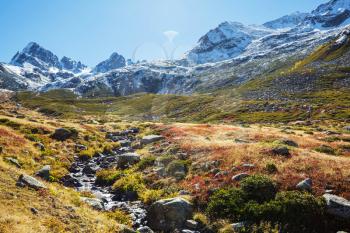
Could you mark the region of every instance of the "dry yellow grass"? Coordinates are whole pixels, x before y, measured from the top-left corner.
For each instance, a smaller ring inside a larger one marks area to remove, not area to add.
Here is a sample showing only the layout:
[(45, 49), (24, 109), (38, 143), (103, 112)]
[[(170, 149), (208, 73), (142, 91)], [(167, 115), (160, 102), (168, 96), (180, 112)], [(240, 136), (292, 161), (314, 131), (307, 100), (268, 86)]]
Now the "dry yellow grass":
[[(215, 179), (213, 175), (203, 174), (190, 176), (183, 184), (190, 189), (196, 183), (203, 183), (203, 194), (208, 189), (222, 185), (231, 185), (230, 177), (235, 174), (242, 172), (267, 174), (266, 168), (266, 164), (273, 163), (277, 166), (279, 172), (271, 175), (277, 182), (282, 190), (292, 190), (298, 182), (308, 177), (313, 179), (314, 187), (313, 192), (317, 195), (323, 194), (326, 189), (333, 189), (336, 193), (350, 199), (350, 157), (346, 156), (333, 156), (315, 152), (314, 148), (321, 145), (329, 145), (335, 147), (342, 143), (337, 142), (333, 143), (328, 143), (318, 139), (323, 138), (327, 136), (320, 133), (312, 135), (302, 133), (302, 131), (295, 131), (295, 134), (290, 134), (282, 133), (280, 129), (267, 127), (253, 126), (248, 128), (235, 126), (222, 125), (173, 124), (160, 127), (167, 138), (175, 143), (180, 145), (182, 149), (189, 152), (194, 163), (204, 163), (208, 161), (221, 160), (220, 170), (228, 171), (227, 177), (222, 177)], [(278, 156), (273, 156), (267, 152), (267, 149), (272, 147), (274, 141), (279, 139), (287, 139), (292, 140), (299, 144), (299, 148), (290, 148), (291, 154), (289, 158)], [(250, 162), (256, 166), (253, 168), (244, 168), (240, 165)], [(235, 139), (246, 141), (249, 143), (244, 143), (236, 142)], [(232, 170), (233, 166), (237, 169)]]

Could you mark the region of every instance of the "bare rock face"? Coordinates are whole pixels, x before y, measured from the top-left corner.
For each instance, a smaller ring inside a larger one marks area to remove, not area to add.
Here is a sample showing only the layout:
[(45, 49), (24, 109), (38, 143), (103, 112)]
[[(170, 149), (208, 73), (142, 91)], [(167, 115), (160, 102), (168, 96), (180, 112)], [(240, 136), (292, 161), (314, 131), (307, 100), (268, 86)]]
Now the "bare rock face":
[(168, 199), (160, 200), (152, 204), (149, 211), (148, 217), (149, 225), (152, 229), (156, 231), (167, 232), (174, 232), (175, 229), (182, 229), (185, 224), (187, 219), (190, 219), (193, 212), (192, 204), (185, 200), (181, 198), (174, 198)]
[(338, 196), (330, 194), (325, 194), (322, 196), (326, 199), (327, 207), (327, 211), (328, 213), (337, 217), (340, 217), (345, 219), (350, 220), (350, 201)]
[(93, 71), (96, 73), (104, 73), (114, 69), (117, 69), (125, 66), (126, 64), (125, 58), (121, 55), (115, 52), (106, 60), (100, 63), (95, 67)]

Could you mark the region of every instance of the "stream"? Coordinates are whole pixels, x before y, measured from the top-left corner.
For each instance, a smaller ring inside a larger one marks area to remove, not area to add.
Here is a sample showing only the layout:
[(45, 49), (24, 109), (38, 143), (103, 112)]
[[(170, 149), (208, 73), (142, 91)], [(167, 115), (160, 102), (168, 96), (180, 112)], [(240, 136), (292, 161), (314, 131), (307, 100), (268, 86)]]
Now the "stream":
[(91, 192), (95, 197), (103, 202), (103, 210), (108, 211), (112, 211), (116, 209), (122, 210), (130, 214), (133, 222), (133, 227), (136, 228), (146, 225), (146, 217), (147, 213), (143, 204), (141, 201), (129, 201), (127, 196), (119, 195), (114, 194), (110, 186), (100, 186), (95, 183), (96, 179), (96, 171), (103, 169), (113, 168), (117, 166), (118, 156), (128, 153), (132, 153), (135, 151), (131, 146), (131, 142), (135, 141), (135, 137), (138, 132), (138, 129), (130, 129), (119, 132), (111, 133), (107, 133), (106, 138), (116, 142), (121, 142), (122, 147), (113, 151), (113, 154), (105, 154), (101, 153), (86, 161), (76, 158), (70, 169), (70, 173), (64, 182), (66, 186), (74, 187), (81, 192)]

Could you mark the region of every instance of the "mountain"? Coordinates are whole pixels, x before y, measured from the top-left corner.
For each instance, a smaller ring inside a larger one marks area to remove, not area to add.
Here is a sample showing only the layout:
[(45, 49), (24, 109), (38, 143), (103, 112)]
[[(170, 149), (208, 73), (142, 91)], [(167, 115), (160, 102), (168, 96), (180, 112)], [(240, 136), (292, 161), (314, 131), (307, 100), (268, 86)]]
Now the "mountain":
[(190, 61), (196, 64), (201, 64), (210, 62), (214, 62), (231, 58), (233, 58), (241, 54), (244, 50), (253, 40), (264, 36), (273, 32), (267, 28), (259, 26), (246, 26), (240, 23), (234, 22), (224, 22), (216, 28), (211, 30), (198, 41), (198, 45), (190, 51), (188, 52), (187, 57)]
[(17, 52), (15, 56), (11, 60), (10, 64), (18, 66), (22, 66), (30, 65), (39, 68), (43, 70), (47, 70), (52, 67), (60, 69), (61, 68), (61, 64), (59, 61), (58, 57), (55, 55), (50, 51), (45, 49), (38, 44), (34, 42), (30, 42), (22, 51), (23, 52)]
[(310, 13), (294, 13), (260, 25), (245, 25), (235, 22), (223, 22), (200, 38), (197, 45), (185, 54), (183, 59), (172, 61), (142, 62), (138, 63), (128, 62), (127, 67), (125, 58), (117, 53), (113, 53), (108, 59), (98, 64), (95, 68), (91, 69), (81, 63), (64, 56), (60, 61), (57, 56), (35, 43), (31, 43), (24, 49), (15, 55), (10, 64), (2, 64), (5, 71), (1, 76), (8, 80), (0, 87), (13, 90), (24, 89), (43, 91), (64, 88), (70, 89), (83, 96), (91, 96), (110, 95), (121, 96), (144, 92), (163, 94), (190, 94), (198, 92), (210, 92), (230, 87), (238, 88), (285, 67), (292, 65), (310, 55), (312, 51), (323, 45), (335, 40), (346, 27), (349, 20), (349, 0), (333, 0), (318, 7)]
[(264, 23), (263, 25), (266, 27), (273, 29), (278, 29), (291, 28), (295, 27), (304, 22), (306, 18), (310, 15), (309, 13), (305, 13), (295, 12), (295, 13), (288, 15), (282, 17), (272, 21)]
[(94, 73), (104, 73), (114, 69), (117, 69), (125, 66), (126, 64), (125, 58), (121, 55), (115, 52), (106, 60), (98, 64), (93, 70)]
[(69, 58), (65, 56), (60, 60), (60, 62), (63, 70), (64, 69), (70, 71), (72, 71), (74, 73), (79, 73), (83, 71), (83, 70), (87, 68), (87, 66), (83, 64), (79, 61), (78, 62)]

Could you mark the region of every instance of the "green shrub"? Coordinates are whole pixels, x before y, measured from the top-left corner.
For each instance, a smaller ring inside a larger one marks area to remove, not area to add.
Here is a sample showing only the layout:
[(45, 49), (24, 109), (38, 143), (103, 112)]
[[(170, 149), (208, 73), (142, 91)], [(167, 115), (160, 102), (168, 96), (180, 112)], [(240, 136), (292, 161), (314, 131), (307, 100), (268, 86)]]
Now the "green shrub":
[(228, 189), (219, 189), (210, 197), (208, 205), (206, 211), (210, 218), (228, 218), (234, 221), (239, 221), (245, 202), (243, 192), (239, 189), (233, 188)]
[(20, 129), (21, 125), (22, 124), (17, 123), (5, 118), (1, 118), (0, 121), (0, 125), (3, 125), (11, 128), (16, 130)]
[(136, 166), (138, 170), (143, 170), (154, 165), (156, 159), (157, 158), (153, 156), (149, 156), (147, 157), (143, 157), (141, 160)]
[(130, 228), (132, 225), (132, 220), (131, 216), (127, 213), (121, 210), (117, 210), (107, 212), (107, 216), (111, 219), (115, 220), (117, 223), (129, 226)]
[(41, 139), (37, 136), (33, 134), (26, 134), (25, 137), (27, 139), (34, 142), (41, 142)]
[(79, 160), (80, 159), (85, 161), (86, 160), (92, 159), (91, 158), (94, 156), (96, 152), (93, 148), (88, 148), (87, 150), (83, 150), (78, 153)]
[(113, 190), (117, 190), (123, 192), (134, 192), (139, 193), (140, 191), (144, 191), (145, 189), (144, 181), (141, 174), (139, 173), (132, 173), (134, 174), (129, 174), (117, 180), (113, 185)]
[(243, 179), (240, 185), (242, 190), (246, 196), (247, 200), (253, 200), (259, 203), (260, 203), (271, 200), (275, 197), (277, 191), (276, 184), (269, 178), (265, 176), (259, 175), (253, 175)]
[(322, 198), (317, 198), (308, 193), (292, 191), (293, 192), (282, 192), (277, 194), (275, 200), (261, 204), (253, 202), (247, 203), (243, 212), (243, 217), (245, 220), (257, 223), (264, 221), (280, 224), (283, 232), (300, 233), (313, 233), (324, 232), (324, 224), (325, 202)]
[(322, 145), (319, 147), (315, 148), (315, 151), (322, 153), (333, 155), (337, 154), (336, 153), (335, 150), (331, 147), (326, 145)]
[(148, 189), (139, 194), (140, 197), (144, 204), (150, 204), (161, 199), (164, 193), (164, 191), (162, 190), (152, 190)]
[(96, 172), (96, 179), (95, 183), (98, 185), (103, 186), (108, 186), (112, 185), (119, 179), (123, 176), (123, 172), (118, 170), (108, 169), (104, 169)]
[(273, 163), (267, 163), (265, 169), (269, 174), (272, 174), (278, 172), (278, 170), (277, 166)]

